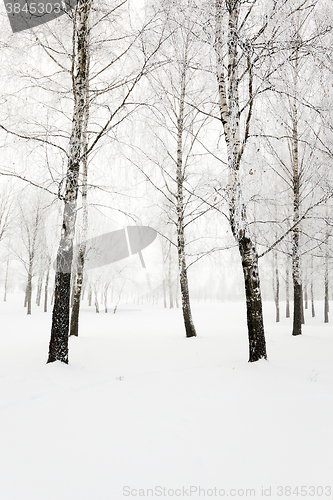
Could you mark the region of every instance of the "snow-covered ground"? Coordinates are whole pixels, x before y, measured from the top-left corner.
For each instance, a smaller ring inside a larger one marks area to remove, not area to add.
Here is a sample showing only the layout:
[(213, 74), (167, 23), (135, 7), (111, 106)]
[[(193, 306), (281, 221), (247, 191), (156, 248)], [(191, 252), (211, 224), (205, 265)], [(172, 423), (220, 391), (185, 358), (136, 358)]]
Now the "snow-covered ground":
[(193, 304), (193, 312), (198, 338), (185, 339), (180, 310), (168, 310), (132, 305), (120, 305), (117, 314), (96, 313), (84, 303), (81, 318), (80, 338), (70, 338), (70, 362), (68, 366), (58, 363), (46, 365), (51, 316), (34, 307), (32, 317), (27, 317), (21, 303), (24, 296), (11, 294), (7, 303), (0, 303), (1, 325), (0, 346), (0, 500), (120, 500), (124, 498), (287, 498), (333, 498), (333, 448), (333, 325), (322, 323), (322, 304), (317, 303), (318, 317), (312, 319), (307, 311), (303, 337), (291, 337), (291, 321), (284, 318), (278, 326), (274, 322), (274, 305), (265, 303), (266, 332), (269, 360), (253, 364), (247, 362), (247, 339), (244, 303)]

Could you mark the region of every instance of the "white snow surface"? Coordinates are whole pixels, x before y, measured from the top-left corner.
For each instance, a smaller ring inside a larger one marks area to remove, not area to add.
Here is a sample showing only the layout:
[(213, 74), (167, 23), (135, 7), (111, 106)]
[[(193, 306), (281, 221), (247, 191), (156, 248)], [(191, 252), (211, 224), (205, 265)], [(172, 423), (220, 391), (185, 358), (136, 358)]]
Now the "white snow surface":
[(303, 489), (302, 498), (333, 498), (333, 459), (333, 325), (322, 323), (322, 303), (316, 303), (318, 317), (312, 318), (307, 310), (303, 336), (291, 337), (291, 319), (282, 318), (281, 324), (275, 324), (273, 303), (264, 303), (268, 361), (249, 364), (245, 308), (244, 303), (209, 303), (193, 304), (193, 315), (198, 337), (186, 340), (180, 309), (120, 304), (116, 314), (97, 313), (83, 302), (79, 338), (70, 338), (69, 366), (60, 363), (46, 364), (52, 312), (44, 314), (36, 305), (30, 318), (22, 306), (23, 296), (11, 294), (6, 303), (0, 303), (1, 324), (0, 343), (0, 500), (120, 500), (126, 498), (269, 498), (274, 499), (297, 498), (296, 493), (290, 496), (287, 487)]

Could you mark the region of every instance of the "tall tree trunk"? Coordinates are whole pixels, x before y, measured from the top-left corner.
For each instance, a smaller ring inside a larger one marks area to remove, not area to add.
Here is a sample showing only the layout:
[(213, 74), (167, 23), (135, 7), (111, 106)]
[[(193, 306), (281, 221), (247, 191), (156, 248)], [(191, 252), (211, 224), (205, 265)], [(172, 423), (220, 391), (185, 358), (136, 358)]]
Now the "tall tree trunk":
[(245, 207), (242, 202), (240, 179), (240, 165), (245, 146), (249, 136), (254, 95), (253, 90), (253, 66), (251, 60), (251, 50), (247, 54), (248, 100), (249, 104), (243, 141), (239, 138), (241, 131), (239, 97), (240, 78), (238, 73), (239, 69), (239, 44), (238, 29), (240, 0), (234, 0), (228, 7), (228, 24), (225, 28), (227, 32), (227, 65), (224, 60), (224, 24), (223, 20), (224, 12), (224, 2), (216, 0), (216, 28), (215, 49), (217, 57), (217, 74), (219, 97), (220, 115), (227, 147), (228, 159), (228, 169), (229, 175), (227, 192), (229, 208), (229, 220), (232, 233), (238, 245), (243, 270), (247, 313), (248, 338), (249, 342), (249, 361), (253, 362), (267, 358), (263, 319), (261, 291), (260, 285), (257, 253), (249, 231)]
[[(302, 296), (301, 270), (300, 265), (300, 230), (299, 226), (300, 214), (300, 180), (299, 165), (298, 142), (298, 118), (297, 99), (295, 94), (292, 104), (292, 159), (293, 177), (292, 181), (293, 185), (293, 225), (297, 224), (292, 232), (292, 273), (294, 292), (293, 330), (292, 335), (296, 336), (302, 334), (302, 309), (303, 305)], [(297, 79), (298, 57), (298, 52), (296, 49), (295, 62), (295, 70), (294, 81), (295, 93), (296, 95)]]
[(273, 257), (273, 270), (274, 274), (273, 278), (274, 282), (275, 282), (273, 287), (274, 291), (274, 297), (276, 313), (276, 322), (280, 322), (280, 308), (279, 304), (280, 298), (280, 289), (279, 274), (278, 267), (277, 254), (274, 250)]
[(95, 309), (96, 313), (99, 313), (99, 306), (98, 297), (98, 293), (96, 285), (94, 287), (94, 296), (95, 302), (94, 300), (95, 305)]
[(32, 307), (32, 264), (29, 264), (28, 276), (27, 283), (26, 293), (27, 309), (27, 315), (31, 315), (32, 310), (31, 305)]
[(46, 272), (45, 286), (44, 291), (44, 312), (47, 312), (47, 308), (48, 292), (49, 281), (50, 267), (50, 261), (49, 263)]
[(329, 321), (329, 278), (328, 247), (328, 236), (327, 238), (326, 245), (325, 262), (324, 283), (324, 323), (328, 323)]
[(310, 292), (311, 294), (311, 307), (312, 317), (315, 317), (315, 311), (314, 298), (314, 294), (313, 279), (311, 278)]
[[(184, 185), (185, 172), (183, 164), (183, 143), (184, 121), (184, 109), (186, 90), (187, 51), (186, 49), (181, 76), (181, 89), (179, 103), (179, 114), (177, 118), (177, 169), (176, 173), (177, 193), (177, 203), (176, 207), (177, 217), (177, 243), (178, 255), (179, 279), (181, 294), (183, 319), (187, 338), (196, 336), (196, 332), (192, 317), (189, 292), (185, 247), (184, 220), (184, 213), (185, 209), (184, 204), (183, 183)], [(176, 292), (176, 302), (178, 302), (177, 291)]]
[[(289, 286), (290, 283), (289, 278), (289, 270), (287, 266), (286, 271), (286, 318), (290, 318), (290, 303)], [(288, 267), (288, 264), (287, 265)]]
[(77, 205), (79, 169), (80, 165), (82, 148), (82, 135), (84, 120), (84, 111), (88, 78), (88, 20), (91, 3), (85, 0), (78, 0), (75, 16), (74, 32), (75, 58), (73, 62), (73, 74), (72, 74), (74, 102), (72, 129), (69, 146), (68, 164), (66, 180), (65, 196), (61, 238), (57, 255), (57, 264), (55, 280), (55, 298), (52, 316), (51, 338), (49, 348), (48, 363), (58, 360), (68, 364), (68, 342), (70, 303), (71, 280), (71, 274)]
[(293, 272), (294, 294), (294, 300), (293, 323), (293, 331), (292, 333), (294, 336), (302, 334), (302, 287), (300, 282), (299, 269), (299, 263), (294, 259), (293, 266)]
[[(88, 216), (87, 193), (88, 160), (87, 156), (88, 152), (88, 130), (87, 130), (89, 118), (89, 108), (88, 89), (87, 87), (84, 115), (84, 119), (82, 139), (83, 140), (82, 177), (82, 204), (83, 214), (82, 235), (79, 250), (77, 264), (75, 290), (74, 288), (72, 311), (70, 329), (70, 336), (78, 336), (79, 318), (83, 280), (84, 265), (86, 249), (86, 243), (88, 228)], [(88, 72), (89, 70), (89, 60), (88, 62)]]
[(37, 288), (36, 300), (36, 304), (39, 308), (41, 301), (42, 289), (44, 274), (42, 267), (42, 265), (41, 264), (39, 272)]
[(104, 288), (104, 307), (105, 313), (108, 313), (108, 292), (110, 283), (107, 283)]

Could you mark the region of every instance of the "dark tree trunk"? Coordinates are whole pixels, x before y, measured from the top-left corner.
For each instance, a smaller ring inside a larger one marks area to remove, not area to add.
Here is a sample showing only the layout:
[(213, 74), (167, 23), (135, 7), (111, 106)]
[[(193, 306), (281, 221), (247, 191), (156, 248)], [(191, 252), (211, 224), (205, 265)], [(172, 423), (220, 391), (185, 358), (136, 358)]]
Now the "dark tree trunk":
[(182, 302), (182, 310), (185, 328), (187, 338), (196, 336), (196, 332), (192, 317), (192, 314), (191, 310), (189, 293), (187, 275), (187, 271), (185, 267), (181, 272), (180, 277), (181, 296)]
[(293, 331), (292, 333), (294, 336), (302, 334), (302, 288), (300, 283), (296, 282), (294, 282), (294, 303), (293, 326)]
[(90, 307), (92, 304), (92, 289), (91, 285), (89, 285), (88, 298), (88, 306)]
[(258, 266), (258, 257), (256, 252), (250, 239), (244, 236), (239, 241), (239, 247), (242, 263), (245, 287), (247, 315), (247, 319), (249, 343), (249, 362), (255, 362), (262, 358), (267, 359), (266, 344), (264, 330), (261, 293)]
[(70, 304), (71, 276), (70, 272), (62, 272), (58, 271), (57, 270), (55, 280), (54, 305), (52, 315), (52, 330), (49, 349), (48, 363), (57, 361), (61, 361), (67, 364), (68, 362), (68, 333)]

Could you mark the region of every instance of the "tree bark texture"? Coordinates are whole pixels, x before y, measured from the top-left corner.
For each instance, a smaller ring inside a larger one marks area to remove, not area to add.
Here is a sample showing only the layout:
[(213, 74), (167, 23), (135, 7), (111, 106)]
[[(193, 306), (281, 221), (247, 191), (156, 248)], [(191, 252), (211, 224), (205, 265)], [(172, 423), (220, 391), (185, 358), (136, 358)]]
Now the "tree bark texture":
[(58, 361), (68, 364), (68, 345), (71, 275), (73, 255), (73, 245), (75, 229), (78, 189), (78, 182), (82, 148), (82, 136), (84, 120), (84, 110), (86, 98), (88, 59), (88, 19), (91, 4), (89, 0), (79, 0), (75, 12), (74, 34), (75, 54), (74, 66), (72, 75), (74, 103), (73, 111), (72, 128), (69, 144), (68, 165), (67, 170), (62, 228), (61, 237), (57, 255), (57, 264), (55, 280), (55, 286), (54, 303), (52, 317), (51, 337), (49, 347), (48, 363)]
[[(240, 81), (239, 72), (239, 59), (244, 52), (243, 46), (240, 49), (239, 16), (240, 0), (225, 3), (226, 7), (227, 23), (223, 23), (224, 10), (222, 0), (216, 0), (216, 26), (215, 49), (217, 61), (217, 76), (219, 96), (220, 115), (227, 147), (228, 159), (228, 171), (229, 175), (227, 192), (229, 208), (229, 221), (232, 233), (238, 245), (243, 270), (247, 313), (247, 318), (249, 349), (249, 361), (254, 362), (267, 357), (263, 318), (261, 293), (258, 264), (258, 256), (249, 230), (245, 207), (242, 202), (242, 197), (240, 181), (240, 169), (242, 157), (249, 136), (254, 97), (253, 92), (253, 70), (250, 49), (247, 53), (246, 58), (247, 68), (245, 72), (248, 82), (248, 105), (245, 117), (245, 132), (241, 141), (241, 132), (239, 96)], [(222, 26), (226, 26), (226, 37)]]
[(292, 275), (294, 291), (294, 295), (293, 328), (292, 335), (296, 336), (302, 334), (302, 311), (303, 307), (301, 275), (300, 252), (300, 229), (299, 225), (300, 215), (300, 182), (299, 159), (299, 146), (298, 125), (297, 88), (298, 64), (298, 49), (296, 48), (295, 53), (293, 71), (294, 69), (294, 94), (291, 105), (292, 125), (292, 175), (293, 197), (293, 225), (295, 226), (292, 232)]
[[(181, 87), (179, 103), (179, 113), (177, 119), (177, 169), (176, 173), (177, 193), (176, 199), (177, 225), (177, 243), (178, 255), (179, 279), (181, 295), (183, 319), (187, 338), (196, 336), (196, 332), (192, 317), (188, 281), (185, 247), (184, 216), (185, 209), (184, 204), (184, 199), (183, 186), (185, 178), (185, 173), (183, 165), (183, 143), (184, 121), (184, 109), (186, 93), (186, 82), (187, 58), (187, 48), (186, 46), (184, 60), (182, 65), (181, 78)], [(177, 290), (176, 292), (176, 303), (177, 301)]]
[[(74, 288), (73, 300), (70, 329), (70, 336), (78, 336), (79, 326), (79, 318), (83, 280), (84, 267), (86, 248), (86, 242), (88, 230), (88, 207), (87, 200), (88, 160), (88, 132), (89, 110), (89, 89), (87, 81), (85, 91), (84, 119), (82, 137), (82, 208), (83, 212), (82, 229), (82, 233), (77, 260), (76, 281)], [(87, 78), (89, 74), (89, 51), (87, 57)]]
[(258, 257), (250, 238), (242, 237), (239, 242), (243, 271), (245, 286), (247, 313), (247, 320), (249, 344), (249, 361), (254, 362), (267, 357), (266, 350), (266, 344), (264, 330), (262, 304), (261, 292), (258, 265)]

